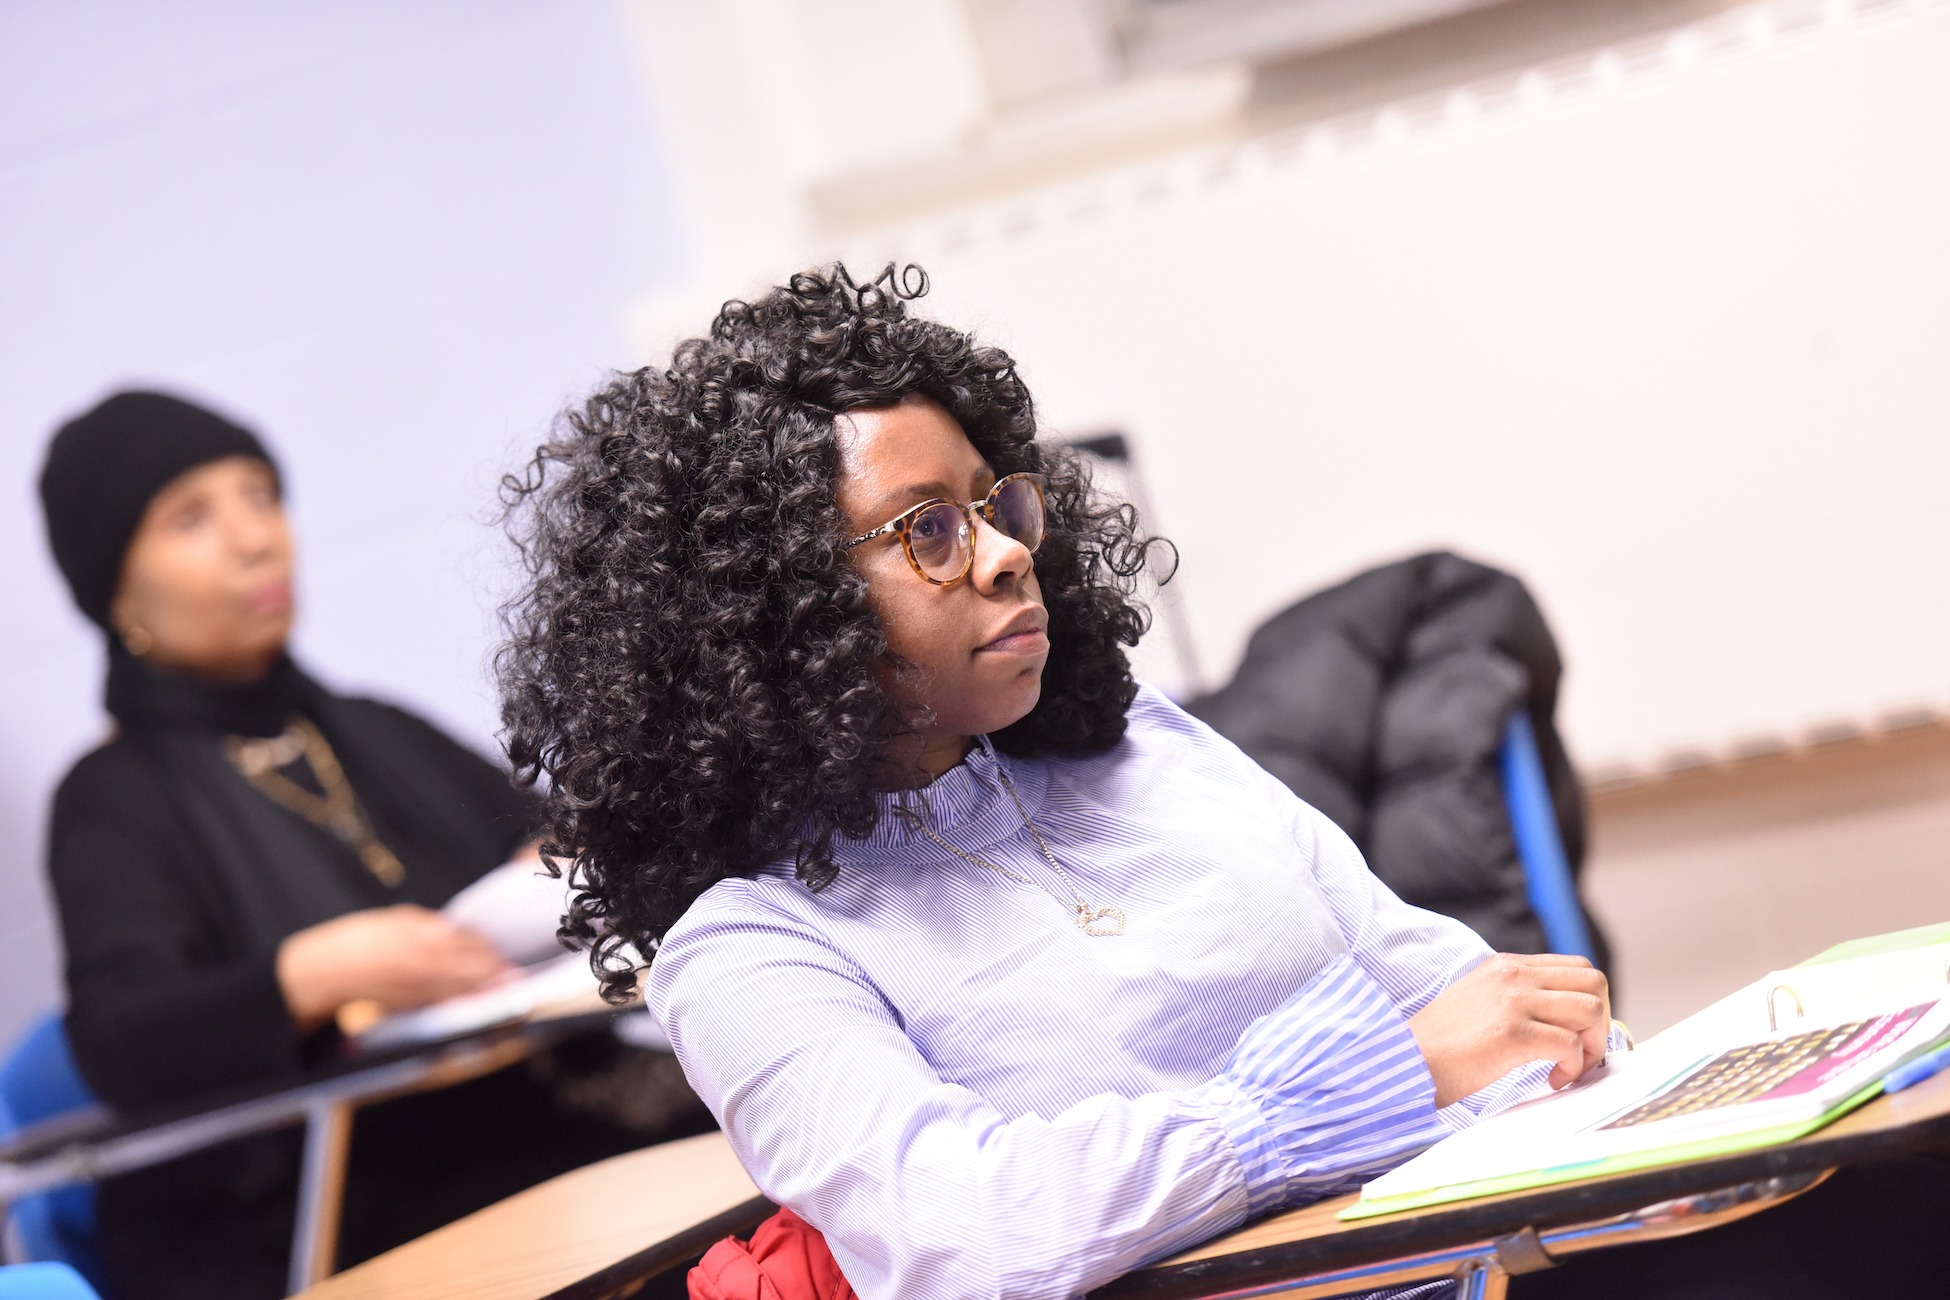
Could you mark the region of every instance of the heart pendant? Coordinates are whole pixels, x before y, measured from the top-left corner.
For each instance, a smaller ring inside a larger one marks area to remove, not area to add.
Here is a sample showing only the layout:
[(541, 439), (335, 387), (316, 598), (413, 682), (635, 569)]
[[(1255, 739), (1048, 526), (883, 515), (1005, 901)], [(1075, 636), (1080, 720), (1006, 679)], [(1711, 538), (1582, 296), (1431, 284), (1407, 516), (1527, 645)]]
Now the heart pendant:
[(1093, 908), (1078, 906), (1074, 923), (1086, 934), (1095, 937), (1113, 937), (1124, 934), (1126, 919), (1123, 910), (1113, 907), (1101, 907)]

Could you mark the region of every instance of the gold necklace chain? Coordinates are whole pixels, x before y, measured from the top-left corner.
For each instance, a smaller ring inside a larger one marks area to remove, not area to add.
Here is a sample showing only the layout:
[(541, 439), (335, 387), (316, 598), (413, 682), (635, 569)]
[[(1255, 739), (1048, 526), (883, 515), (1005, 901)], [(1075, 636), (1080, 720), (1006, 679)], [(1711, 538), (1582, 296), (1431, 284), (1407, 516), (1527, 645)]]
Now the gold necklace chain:
[[(233, 764), (250, 783), (275, 802), (325, 830), (356, 852), (367, 871), (384, 886), (396, 889), (405, 879), (405, 870), (398, 857), (379, 840), (343, 772), (342, 766), (322, 733), (308, 719), (296, 719), (283, 735), (266, 739), (227, 737), (224, 745)], [(322, 797), (286, 777), (277, 769), (295, 760), (302, 753), (323, 791)]]
[(1094, 937), (1114, 937), (1124, 933), (1127, 918), (1121, 909), (1109, 906), (1094, 907), (1085, 899), (1074, 880), (1058, 861), (1028, 814), (1004, 768), (998, 759), (996, 770), (1030, 835), (1046, 861), (1071, 892), (1073, 902), (1067, 903), (1047, 885), (963, 849), (945, 839), (917, 818), (916, 823), (927, 836), (942, 847), (972, 864), (989, 869), (1017, 882), (1042, 890), (1061, 905), (1072, 910), (1074, 925), (1085, 934)]

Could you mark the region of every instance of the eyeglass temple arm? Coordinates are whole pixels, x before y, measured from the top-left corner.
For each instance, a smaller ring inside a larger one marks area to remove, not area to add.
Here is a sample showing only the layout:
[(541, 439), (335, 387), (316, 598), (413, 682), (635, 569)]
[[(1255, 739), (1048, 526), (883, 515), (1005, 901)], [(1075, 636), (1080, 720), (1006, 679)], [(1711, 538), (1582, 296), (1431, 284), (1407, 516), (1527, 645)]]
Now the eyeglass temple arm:
[(899, 519), (889, 522), (845, 542), (841, 550), (848, 550), (869, 540), (897, 531)]

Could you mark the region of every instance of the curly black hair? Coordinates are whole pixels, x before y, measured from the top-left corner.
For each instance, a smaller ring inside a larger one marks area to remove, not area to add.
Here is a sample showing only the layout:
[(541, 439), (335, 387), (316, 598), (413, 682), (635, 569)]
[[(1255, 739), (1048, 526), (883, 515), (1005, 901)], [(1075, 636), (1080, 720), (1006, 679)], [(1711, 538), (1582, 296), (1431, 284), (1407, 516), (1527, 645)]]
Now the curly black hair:
[(521, 474), (503, 479), (504, 505), (528, 572), (525, 586), (504, 609), (510, 637), (497, 656), (507, 750), (524, 785), (547, 778), (545, 859), (566, 864), (573, 894), (562, 937), (583, 946), (613, 1001), (635, 988), (629, 944), (644, 955), (711, 884), (789, 858), (814, 889), (832, 881), (834, 836), (865, 837), (877, 821), (876, 789), (889, 739), (911, 727), (875, 671), (890, 655), (864, 580), (842, 555), (846, 524), (836, 503), (835, 417), (921, 393), (943, 406), (998, 475), (1034, 470), (1048, 477), (1048, 530), (1034, 563), (1049, 616), (1050, 651), (1036, 708), (992, 740), (1011, 755), (1100, 753), (1121, 738), (1136, 689), (1126, 655), (1149, 622), (1134, 590), (1155, 540), (1140, 535), (1135, 510), (1094, 496), (1084, 462), (1071, 450), (1037, 441), (1033, 401), (1008, 354), (907, 309), (928, 287), (920, 267), (889, 268), (860, 285), (840, 266), (803, 273), (751, 302), (727, 302), (704, 337), (679, 344), (669, 368), (619, 373), (560, 421)]

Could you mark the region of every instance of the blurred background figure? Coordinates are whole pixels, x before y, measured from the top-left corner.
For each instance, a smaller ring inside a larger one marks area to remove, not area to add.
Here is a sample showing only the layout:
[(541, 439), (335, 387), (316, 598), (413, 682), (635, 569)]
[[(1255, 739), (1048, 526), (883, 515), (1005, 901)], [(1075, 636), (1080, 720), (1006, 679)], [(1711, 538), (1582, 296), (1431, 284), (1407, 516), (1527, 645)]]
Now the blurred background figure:
[(423, 0), (298, 9), (216, 0), (161, 6), (29, 0), (0, 9), (0, 425), (15, 455), (15, 510), (0, 512), (9, 618), (0, 630), (0, 1042), (61, 1001), (56, 931), (39, 869), (50, 791), (100, 735), (100, 642), (42, 559), (32, 482), (46, 430), (105, 391), (135, 383), (223, 395), (276, 428), (309, 550), (302, 653), (350, 685), (400, 694), (476, 750), (492, 746), (494, 709), (483, 671), (504, 571), (488, 516), (496, 477), (599, 369), (655, 357), (731, 294), (836, 256), (863, 273), (911, 257), (934, 277), (928, 309), (1033, 358), (1046, 427), (1076, 437), (1117, 430), (1181, 566), (1144, 669), (1185, 699), (1232, 683), (1253, 632), (1302, 597), (1408, 555), (1447, 549), (1519, 576), (1546, 614), (1566, 667), (1555, 720), (1590, 807), (1586, 895), (1612, 946), (1626, 1017), (1644, 1034), (1751, 977), (1847, 937), (1949, 915), (1950, 601), (1946, 601), (1950, 285), (1950, 7), (1937, 0), (1114, 0)]
[[(48, 451), (40, 485), (52, 549), (80, 610), (109, 634), (107, 705), (116, 734), (77, 763), (55, 793), (47, 859), (67, 956), (67, 1036), (84, 1080), (111, 1106), (135, 1115), (291, 1075), (334, 1054), (339, 1016), (358, 1003), (383, 1013), (410, 1010), (513, 976), (508, 954), (434, 910), (503, 862), (532, 856), (533, 807), (500, 769), (408, 712), (324, 689), (286, 654), (294, 616), (294, 551), (278, 468), (254, 434), (213, 412), (161, 393), (120, 392), (63, 426)], [(341, 1254), (350, 1264), (555, 1174), (700, 1124), (678, 1074), (646, 1059), (630, 1083), (673, 1093), (675, 1126), (631, 1126), (562, 1104), (547, 1079), (560, 1059), (369, 1108), (355, 1125)], [(282, 1294), (296, 1201), (300, 1133), (289, 1131), (241, 1141), (108, 1181), (99, 1190), (99, 1228), (105, 1275), (115, 1296), (268, 1297)], [(632, 1064), (627, 1050), (609, 1040), (571, 1052), (578, 1073)]]
[[(7, 618), (0, 623), (0, 1045), (63, 1002), (59, 932), (42, 870), (52, 793), (68, 767), (104, 738), (105, 637), (76, 609), (49, 554), (35, 487), (50, 430), (113, 390), (143, 387), (212, 400), (275, 433), (281, 470), (301, 491), (286, 509), (306, 552), (297, 657), (326, 669), (334, 686), (399, 700), (478, 753), (495, 753), (496, 704), (483, 667), (495, 632), (502, 539), (492, 524), (497, 479), (571, 394), (633, 356), (621, 319), (631, 297), (674, 276), (684, 257), (653, 115), (611, 0), (354, 2), (328, 11), (274, 9), (233, 0), (192, 0), (164, 11), (110, 0), (65, 3), (0, 5), (0, 435), (14, 469), (0, 533)], [(71, 71), (86, 66), (95, 86), (82, 90)]]

